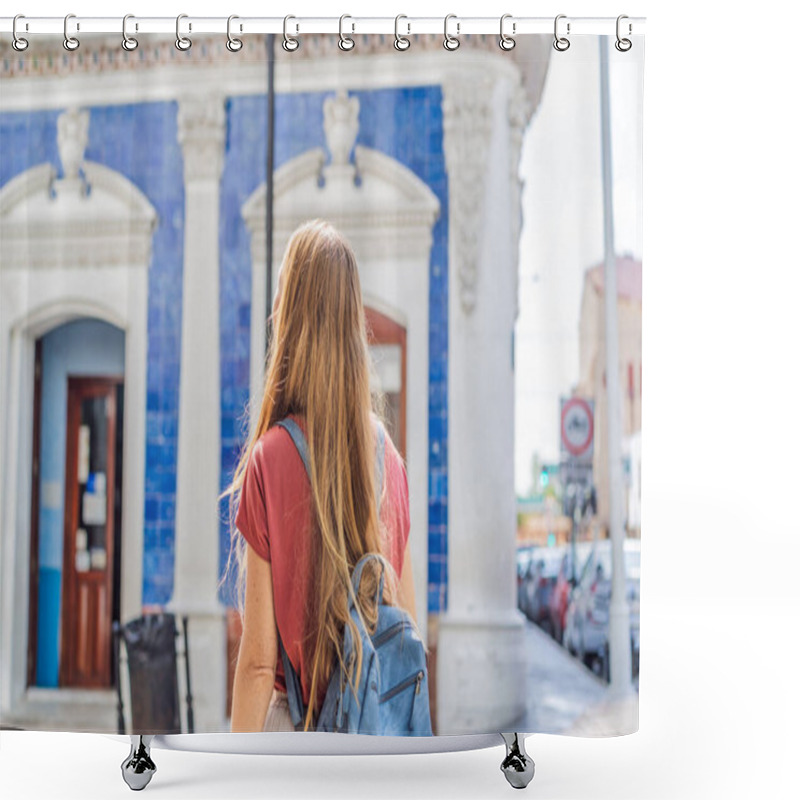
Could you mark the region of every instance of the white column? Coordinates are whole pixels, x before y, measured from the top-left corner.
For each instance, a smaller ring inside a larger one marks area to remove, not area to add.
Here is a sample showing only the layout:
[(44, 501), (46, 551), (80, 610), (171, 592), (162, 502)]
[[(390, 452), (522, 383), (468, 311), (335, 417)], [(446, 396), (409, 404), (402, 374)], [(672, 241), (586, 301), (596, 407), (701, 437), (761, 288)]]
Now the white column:
[(440, 618), (437, 662), (438, 734), (450, 734), (508, 730), (524, 714), (526, 689), (522, 618), (516, 608), (515, 588), (514, 379), (512, 363), (512, 335), (516, 310), (519, 189), (508, 167), (513, 154), (517, 157), (509, 111), (513, 89), (511, 79), (462, 72), (444, 85), (445, 151), (450, 193), (448, 403), (448, 610)]
[(196, 733), (225, 730), (225, 612), (216, 595), (219, 562), (217, 498), (220, 491), (220, 443), (219, 232), (219, 186), (224, 154), (225, 118), (223, 99), (212, 94), (181, 99), (178, 114), (178, 137), (183, 149), (185, 194), (184, 247), (176, 515), (174, 594), (169, 610), (189, 616), (189, 646)]
[(22, 383), (24, 342), (21, 330), (4, 328), (3, 352), (4, 385), (4, 400), (2, 424), (4, 430), (2, 455), (3, 463), (2, 508), (2, 535), (0, 539), (0, 568), (2, 572), (2, 583), (0, 587), (0, 603), (2, 626), (0, 633), (0, 664), (4, 678), (0, 687), (0, 707), (7, 716), (18, 702), (25, 686), (23, 668), (25, 656), (20, 645), (24, 639), (19, 634), (23, 625), (27, 630), (27, 581), (15, 580), (15, 575), (24, 575), (28, 568), (20, 557), (20, 551), (29, 540), (19, 541), (18, 510), (16, 499), (19, 491), (20, 417), (20, 400), (19, 393)]
[(144, 507), (146, 462), (145, 455), (146, 437), (147, 317), (148, 269), (146, 264), (128, 268), (125, 290), (128, 323), (125, 332), (125, 371), (123, 429), (123, 446), (121, 563), (122, 577), (121, 581), (120, 618), (123, 624), (141, 614), (142, 603)]

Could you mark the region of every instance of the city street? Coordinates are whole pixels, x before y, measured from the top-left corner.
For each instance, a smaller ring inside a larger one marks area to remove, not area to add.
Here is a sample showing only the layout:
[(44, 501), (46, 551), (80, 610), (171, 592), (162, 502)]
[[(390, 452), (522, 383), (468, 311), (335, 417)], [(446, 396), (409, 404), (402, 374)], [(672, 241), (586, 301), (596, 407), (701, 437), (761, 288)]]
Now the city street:
[(525, 629), (525, 652), (528, 657), (527, 690), (529, 699), (527, 713), (516, 729), (521, 731), (588, 736), (610, 735), (628, 731), (637, 724), (638, 710), (638, 693), (625, 701), (613, 703), (607, 699), (608, 686), (536, 625), (526, 620)]

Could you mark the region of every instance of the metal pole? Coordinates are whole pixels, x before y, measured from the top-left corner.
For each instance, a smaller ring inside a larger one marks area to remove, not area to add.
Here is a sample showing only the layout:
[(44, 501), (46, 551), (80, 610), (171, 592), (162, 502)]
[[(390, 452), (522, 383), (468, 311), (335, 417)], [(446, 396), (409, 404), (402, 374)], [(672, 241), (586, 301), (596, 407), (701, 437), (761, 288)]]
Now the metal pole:
[(184, 655), (186, 686), (187, 720), (187, 733), (194, 733), (194, 721), (193, 698), (191, 687), (189, 655), (188, 630), (188, 616), (182, 615), (182, 621), (184, 640)]
[(630, 623), (630, 612), (626, 597), (626, 582), (624, 558), (624, 533), (622, 521), (621, 398), (620, 388), (618, 344), (616, 257), (614, 247), (609, 81), (608, 36), (600, 36), (600, 67), (604, 248), (605, 258), (604, 273), (605, 332), (607, 392), (609, 492), (609, 528), (612, 550), (612, 590), (609, 614), (610, 693), (624, 695), (633, 691), (632, 682)]
[[(268, 318), (271, 314), (272, 301), (273, 269), (273, 205), (274, 201), (273, 184), (275, 145), (275, 96), (274, 89), (275, 35), (271, 33), (267, 35), (267, 155), (266, 178), (266, 306)], [(271, 326), (268, 322), (266, 328), (265, 353), (268, 348), (271, 331)]]

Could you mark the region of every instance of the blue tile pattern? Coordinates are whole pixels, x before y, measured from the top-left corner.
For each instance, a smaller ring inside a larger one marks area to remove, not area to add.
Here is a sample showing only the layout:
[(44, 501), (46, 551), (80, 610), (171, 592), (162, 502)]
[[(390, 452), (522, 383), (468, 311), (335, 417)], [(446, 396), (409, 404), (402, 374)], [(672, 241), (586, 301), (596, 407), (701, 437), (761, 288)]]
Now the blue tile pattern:
[[(85, 156), (122, 173), (143, 191), (159, 213), (151, 263), (148, 311), (147, 424), (143, 604), (166, 604), (173, 590), (174, 533), (184, 206), (182, 155), (177, 139), (177, 103), (168, 102), (91, 108), (90, 139)], [(447, 598), (447, 470), (448, 186), (445, 168), (440, 86), (354, 91), (360, 102), (360, 125), (358, 143), (382, 151), (402, 163), (428, 184), (440, 201), (442, 212), (434, 228), (430, 278), (429, 517), (428, 543), (430, 552), (428, 608), (435, 613), (445, 610)], [(226, 149), (220, 201), (221, 470), (220, 491), (227, 486), (245, 435), (249, 377), (250, 281), (250, 239), (240, 212), (243, 202), (266, 178), (266, 102), (263, 96), (238, 96), (228, 99)], [(56, 121), (59, 110), (0, 114), (0, 184), (44, 160), (58, 164)], [(276, 168), (312, 147), (324, 146), (323, 101), (329, 93), (307, 93), (276, 96)], [(222, 504), (219, 531), (221, 548), (220, 573), (227, 560), (228, 534), (227, 508)], [(230, 594), (222, 592), (221, 599), (230, 603)]]
[[(429, 610), (436, 613), (446, 608), (447, 562), (447, 334), (448, 327), (447, 264), (448, 187), (444, 158), (440, 87), (417, 87), (354, 92), (360, 103), (358, 144), (380, 150), (402, 163), (431, 187), (441, 203), (442, 212), (435, 226), (431, 260), (430, 289), (430, 338), (429, 459), (431, 475), (428, 503), (431, 521), (428, 533), (432, 561), (429, 576)], [(221, 490), (229, 484), (237, 455), (244, 443), (246, 421), (243, 410), (248, 397), (249, 323), (251, 270), (248, 232), (241, 217), (240, 207), (252, 191), (264, 181), (266, 172), (266, 106), (264, 97), (232, 97), (228, 106), (228, 149), (222, 181), (221, 223), (222, 279), (222, 422), (223, 432)], [(329, 93), (305, 93), (276, 96), (276, 168), (311, 148), (325, 146), (323, 123), (323, 102)], [(220, 531), (221, 571), (227, 560), (229, 535), (227, 509), (224, 503)], [(230, 593), (224, 592), (220, 598), (230, 603)]]
[[(121, 173), (144, 193), (156, 210), (159, 219), (154, 235), (149, 277), (145, 505), (143, 603), (165, 604), (171, 595), (174, 557), (174, 515), (178, 404), (184, 202), (182, 152), (177, 140), (177, 102), (160, 102), (90, 108), (89, 142), (84, 156)], [(57, 146), (57, 116), (64, 109), (27, 112), (5, 112), (0, 115), (0, 187), (18, 174), (47, 160), (60, 168)]]

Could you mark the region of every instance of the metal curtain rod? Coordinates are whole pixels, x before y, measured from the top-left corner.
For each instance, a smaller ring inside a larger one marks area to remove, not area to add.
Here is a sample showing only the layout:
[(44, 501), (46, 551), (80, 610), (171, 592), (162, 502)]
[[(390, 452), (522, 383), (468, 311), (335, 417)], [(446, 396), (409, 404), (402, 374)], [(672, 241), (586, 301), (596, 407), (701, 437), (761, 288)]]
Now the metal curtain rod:
[[(500, 17), (460, 17), (450, 14), (447, 23), (443, 17), (354, 17), (346, 14), (342, 17), (233, 17), (232, 31), (235, 35), (260, 34), (284, 34), (287, 19), (291, 35), (304, 34), (376, 34), (395, 35), (398, 23), (400, 32), (405, 35), (424, 34), (442, 34), (446, 24), (452, 35), (497, 34), (500, 29)], [(614, 35), (617, 30), (617, 18), (579, 18), (560, 15), (559, 27), (570, 35)], [(69, 31), (71, 35), (122, 33), (123, 17), (87, 17), (69, 14)], [(516, 17), (504, 14), (503, 27), (509, 36), (529, 34), (553, 34), (555, 17)], [(126, 24), (127, 34), (174, 34), (176, 30), (176, 17), (136, 17), (129, 14)], [(31, 17), (19, 15), (16, 30), (18, 35), (63, 34), (65, 29), (65, 17)], [(181, 15), (181, 30), (185, 35), (204, 34), (228, 34), (229, 17), (200, 17)], [(644, 35), (645, 17), (624, 17), (624, 35)], [(0, 20), (0, 33), (11, 34), (14, 28), (14, 17), (4, 15)]]

